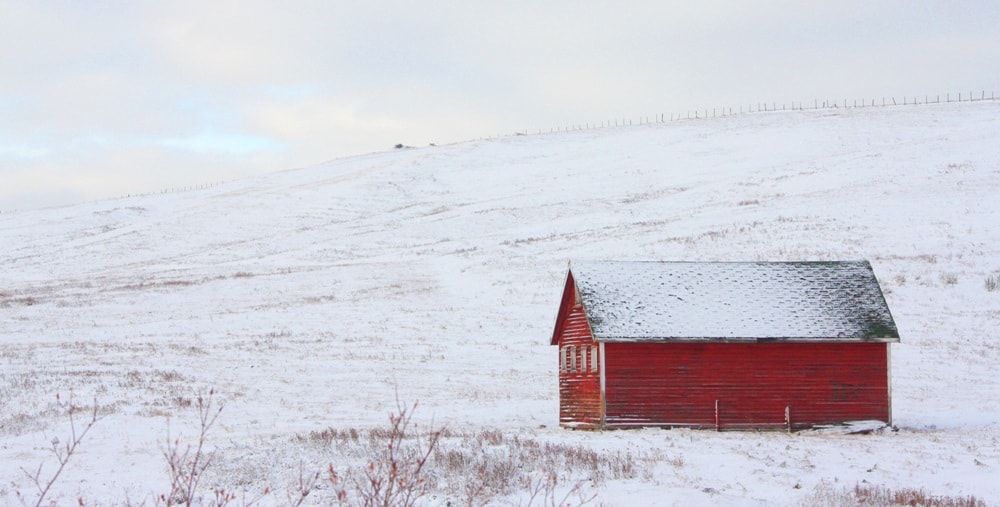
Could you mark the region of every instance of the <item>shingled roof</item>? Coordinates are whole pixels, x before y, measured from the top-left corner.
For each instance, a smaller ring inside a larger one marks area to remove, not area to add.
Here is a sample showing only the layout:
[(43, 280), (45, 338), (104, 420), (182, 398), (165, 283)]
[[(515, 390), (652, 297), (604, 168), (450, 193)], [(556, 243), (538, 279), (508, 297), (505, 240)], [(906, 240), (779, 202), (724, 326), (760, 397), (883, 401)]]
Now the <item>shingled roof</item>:
[(867, 261), (834, 262), (573, 262), (570, 268), (595, 338), (599, 341), (840, 341), (899, 342), (898, 332), (871, 266)]

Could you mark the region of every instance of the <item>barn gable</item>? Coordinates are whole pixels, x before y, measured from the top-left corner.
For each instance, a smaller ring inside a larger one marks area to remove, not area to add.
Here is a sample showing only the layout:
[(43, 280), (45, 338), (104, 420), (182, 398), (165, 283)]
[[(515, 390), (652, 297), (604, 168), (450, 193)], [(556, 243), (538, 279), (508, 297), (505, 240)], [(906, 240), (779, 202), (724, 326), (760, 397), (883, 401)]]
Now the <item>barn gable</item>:
[(574, 262), (570, 270), (595, 338), (599, 341), (685, 340), (730, 341), (832, 341), (899, 342), (898, 332), (871, 266), (867, 261), (843, 262)]

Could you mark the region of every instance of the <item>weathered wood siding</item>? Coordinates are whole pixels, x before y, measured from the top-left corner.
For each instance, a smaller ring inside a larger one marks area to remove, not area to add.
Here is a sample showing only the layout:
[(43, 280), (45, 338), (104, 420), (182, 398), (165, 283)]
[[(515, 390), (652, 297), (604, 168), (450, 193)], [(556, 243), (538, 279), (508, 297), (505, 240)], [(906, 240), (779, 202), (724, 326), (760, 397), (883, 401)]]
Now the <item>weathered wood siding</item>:
[(559, 346), (559, 374), (560, 424), (567, 427), (586, 428), (600, 428), (603, 405), (601, 401), (598, 344), (593, 340), (590, 328), (582, 305), (576, 296), (576, 291), (571, 275), (567, 281), (563, 302), (557, 324), (555, 340)]
[(794, 428), (859, 420), (877, 420), (890, 422), (887, 343), (610, 343), (605, 343), (606, 423), (608, 427), (659, 425), (729, 429), (786, 427), (786, 406)]

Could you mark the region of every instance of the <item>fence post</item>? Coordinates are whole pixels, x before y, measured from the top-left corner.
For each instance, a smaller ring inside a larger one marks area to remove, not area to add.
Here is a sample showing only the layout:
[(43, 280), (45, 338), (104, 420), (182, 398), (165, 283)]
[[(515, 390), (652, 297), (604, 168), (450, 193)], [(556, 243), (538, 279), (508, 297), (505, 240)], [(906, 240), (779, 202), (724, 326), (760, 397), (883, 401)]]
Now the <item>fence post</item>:
[(719, 401), (715, 399), (715, 420), (716, 432), (720, 431), (720, 420)]

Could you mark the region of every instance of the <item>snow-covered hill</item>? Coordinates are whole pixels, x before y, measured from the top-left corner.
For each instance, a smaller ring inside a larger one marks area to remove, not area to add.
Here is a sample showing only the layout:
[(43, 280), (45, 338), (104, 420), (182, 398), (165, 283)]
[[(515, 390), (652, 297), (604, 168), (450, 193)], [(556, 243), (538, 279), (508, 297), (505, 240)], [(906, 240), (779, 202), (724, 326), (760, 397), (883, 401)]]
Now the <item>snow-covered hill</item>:
[[(167, 436), (194, 434), (193, 393), (213, 387), (226, 405), (210, 438), (220, 457), (208, 481), (243, 489), (266, 483), (281, 491), (303, 465), (324, 471), (325, 455), (296, 438), (329, 428), (368, 428), (383, 424), (398, 399), (419, 404), (415, 418), (467, 436), (483, 429), (633, 458), (637, 470), (587, 483), (608, 505), (795, 504), (856, 483), (924, 489), (930, 494), (971, 495), (1000, 504), (1000, 388), (995, 366), (1000, 363), (1000, 291), (987, 291), (984, 280), (1000, 272), (1000, 102), (919, 106), (782, 112), (489, 140), (365, 155), (204, 189), (0, 215), (0, 498), (17, 504), (16, 493), (36, 494), (21, 468), (55, 470), (50, 441), (67, 436), (70, 426), (55, 404), (56, 392), (88, 405), (95, 397), (105, 416), (88, 436), (50, 495), (58, 503), (140, 501), (167, 488), (162, 453)], [(557, 424), (556, 351), (548, 345), (567, 265), (570, 259), (757, 260), (869, 259), (878, 275), (902, 337), (892, 356), (894, 422), (899, 430), (857, 436), (804, 431), (796, 434), (647, 430), (600, 433), (563, 431)], [(442, 489), (424, 499), (433, 504), (462, 503)], [(563, 484), (594, 478), (569, 469), (560, 478)], [(524, 501), (516, 493), (499, 501)]]

